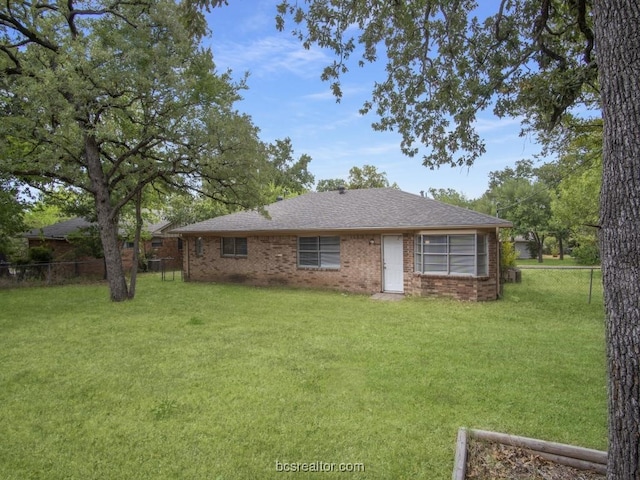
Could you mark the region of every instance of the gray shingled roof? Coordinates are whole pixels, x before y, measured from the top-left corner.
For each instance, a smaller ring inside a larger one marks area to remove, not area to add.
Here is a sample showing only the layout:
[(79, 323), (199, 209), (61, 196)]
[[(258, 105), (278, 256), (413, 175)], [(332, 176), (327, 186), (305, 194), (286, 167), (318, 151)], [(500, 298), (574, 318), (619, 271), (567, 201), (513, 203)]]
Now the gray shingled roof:
[[(70, 233), (74, 233), (81, 229), (97, 225), (98, 224), (89, 222), (83, 218), (78, 217), (41, 228), (32, 229), (24, 234), (25, 238), (66, 239)], [(145, 230), (153, 235), (162, 235), (164, 230), (171, 222), (164, 220), (157, 223), (145, 225)]]
[(161, 235), (165, 233), (164, 230), (172, 223), (167, 220), (163, 220), (161, 221), (156, 223), (145, 225), (145, 230), (151, 234), (154, 235)]
[(511, 227), (511, 222), (491, 216), (391, 188), (348, 190), (341, 194), (337, 191), (315, 193), (310, 193), (271, 204), (265, 207), (270, 219), (255, 211), (245, 211), (214, 218), (173, 230), (174, 233), (189, 234), (223, 233), (230, 234), (242, 232), (251, 233), (352, 230), (423, 229), (465, 227)]
[(93, 225), (91, 222), (89, 222), (83, 218), (74, 218), (69, 220), (60, 222), (46, 227), (33, 229), (26, 233), (24, 236), (28, 238), (60, 239), (66, 239), (69, 234), (76, 232), (80, 229), (89, 227)]

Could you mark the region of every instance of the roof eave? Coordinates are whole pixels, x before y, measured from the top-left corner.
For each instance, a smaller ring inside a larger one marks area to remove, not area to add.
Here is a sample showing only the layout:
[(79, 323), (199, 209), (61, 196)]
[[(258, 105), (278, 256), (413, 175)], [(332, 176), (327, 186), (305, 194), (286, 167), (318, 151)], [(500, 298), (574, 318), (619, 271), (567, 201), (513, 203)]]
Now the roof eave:
[(177, 229), (170, 232), (184, 236), (199, 236), (216, 235), (220, 236), (255, 235), (278, 235), (297, 234), (310, 232), (314, 233), (325, 232), (374, 232), (397, 231), (442, 230), (468, 230), (483, 229), (510, 228), (514, 225), (510, 223), (501, 223), (497, 224), (479, 224), (447, 225), (409, 225), (405, 226), (357, 227), (330, 227), (298, 229), (246, 229), (230, 230), (226, 229), (212, 230), (214, 229), (181, 231)]

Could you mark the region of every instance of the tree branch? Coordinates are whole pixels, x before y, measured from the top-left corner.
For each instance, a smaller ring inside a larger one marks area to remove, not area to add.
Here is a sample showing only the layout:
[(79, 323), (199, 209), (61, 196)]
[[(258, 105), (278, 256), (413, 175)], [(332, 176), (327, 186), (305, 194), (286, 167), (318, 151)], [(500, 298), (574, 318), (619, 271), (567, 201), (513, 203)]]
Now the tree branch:
[(59, 47), (48, 40), (40, 37), (33, 31), (21, 24), (15, 17), (6, 15), (4, 13), (0, 13), (0, 25), (3, 25), (25, 37), (29, 42), (37, 44), (56, 53), (59, 51)]
[(589, 27), (586, 20), (586, 0), (577, 0), (577, 20), (579, 28), (585, 37), (587, 43), (584, 50), (584, 60), (587, 64), (591, 64), (592, 60), (592, 56), (591, 56), (594, 46), (594, 36), (593, 31)]

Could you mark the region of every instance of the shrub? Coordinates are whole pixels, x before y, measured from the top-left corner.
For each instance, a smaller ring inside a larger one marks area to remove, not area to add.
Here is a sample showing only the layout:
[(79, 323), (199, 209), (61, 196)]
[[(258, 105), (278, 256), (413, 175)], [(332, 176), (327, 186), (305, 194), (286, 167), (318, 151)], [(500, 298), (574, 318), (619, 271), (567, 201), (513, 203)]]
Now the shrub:
[(508, 268), (516, 267), (516, 260), (518, 255), (515, 246), (514, 242), (504, 241), (501, 243), (500, 266), (502, 272)]
[(52, 261), (53, 257), (53, 253), (49, 248), (42, 246), (37, 246), (29, 249), (29, 258), (31, 262), (36, 263), (48, 263)]
[(571, 254), (578, 264), (583, 265), (595, 265), (600, 263), (599, 249), (597, 244), (594, 242), (586, 242), (588, 243), (583, 243), (573, 249)]

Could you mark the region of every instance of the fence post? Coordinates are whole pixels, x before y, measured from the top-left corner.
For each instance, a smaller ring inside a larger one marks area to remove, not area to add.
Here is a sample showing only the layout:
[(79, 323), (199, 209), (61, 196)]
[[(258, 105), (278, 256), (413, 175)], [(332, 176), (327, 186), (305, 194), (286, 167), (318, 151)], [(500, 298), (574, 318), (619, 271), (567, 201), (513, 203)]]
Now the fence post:
[(594, 270), (595, 269), (591, 268), (590, 275), (590, 284), (589, 293), (588, 304), (592, 303), (591, 302), (592, 296), (593, 276)]

